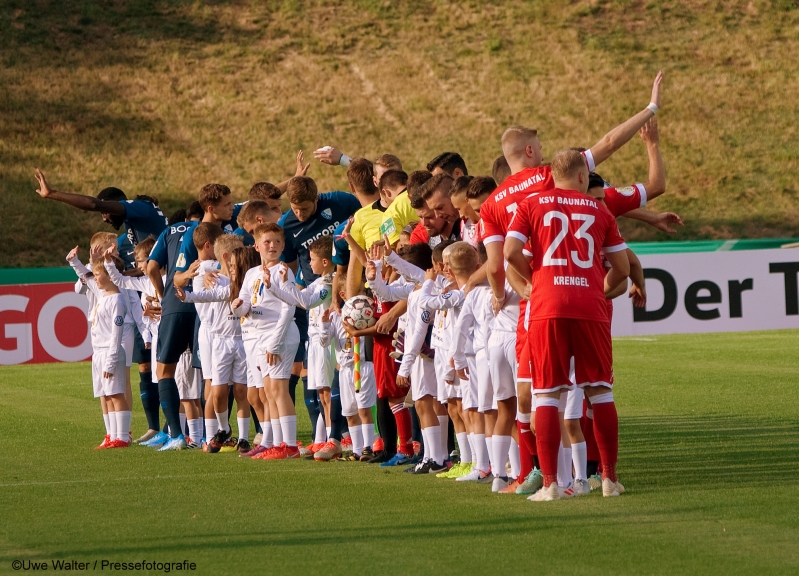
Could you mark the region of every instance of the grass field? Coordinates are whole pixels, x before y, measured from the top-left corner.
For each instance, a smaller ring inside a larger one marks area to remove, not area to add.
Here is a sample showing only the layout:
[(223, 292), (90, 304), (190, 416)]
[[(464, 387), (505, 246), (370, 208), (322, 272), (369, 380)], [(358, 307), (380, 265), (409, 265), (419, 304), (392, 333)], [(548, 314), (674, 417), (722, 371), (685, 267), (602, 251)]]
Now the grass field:
[[(241, 200), (254, 181), (278, 181), (292, 174), (295, 151), (310, 152), (323, 144), (337, 145), (352, 155), (398, 154), (410, 172), (445, 150), (461, 151), (472, 174), (486, 174), (499, 151), (499, 136), (508, 125), (521, 123), (539, 128), (546, 158), (563, 146), (591, 145), (610, 128), (647, 104), (654, 75), (662, 68), (666, 73), (664, 107), (659, 117), (668, 177), (668, 191), (653, 207), (681, 212), (686, 224), (679, 239), (794, 236), (799, 222), (797, 191), (799, 107), (790, 95), (799, 91), (799, 12), (796, 0), (578, 0), (567, 3), (514, 0), (501, 2), (426, 0), (282, 0), (274, 2), (169, 0), (0, 1), (0, 190), (4, 203), (0, 267), (62, 265), (64, 247), (87, 243), (91, 233), (105, 228), (98, 215), (82, 214), (35, 196), (34, 167), (42, 167), (55, 188), (93, 195), (106, 186), (158, 197), (167, 213), (187, 204), (207, 182), (225, 182)], [(610, 181), (624, 184), (646, 178), (645, 147), (635, 141), (600, 170)], [(345, 171), (314, 164), (310, 172), (323, 190), (346, 189)], [(623, 221), (622, 230), (628, 240), (664, 239), (664, 234)]]
[[(778, 332), (657, 337), (651, 341), (620, 339), (615, 342), (616, 391), (621, 427), (620, 478), (629, 492), (618, 499), (604, 499), (596, 494), (567, 501), (533, 504), (520, 497), (491, 495), (488, 485), (466, 485), (359, 464), (245, 461), (230, 454), (207, 455), (199, 452), (157, 453), (144, 448), (96, 452), (91, 449), (101, 439), (102, 423), (90, 391), (89, 364), (2, 367), (0, 378), (0, 573), (9, 573), (14, 559), (142, 561), (193, 561), (202, 574), (513, 574), (787, 574), (799, 569), (799, 433), (795, 392), (799, 330)], [(134, 412), (134, 433), (143, 431), (141, 408)], [(307, 413), (300, 423), (300, 439), (309, 440)]]

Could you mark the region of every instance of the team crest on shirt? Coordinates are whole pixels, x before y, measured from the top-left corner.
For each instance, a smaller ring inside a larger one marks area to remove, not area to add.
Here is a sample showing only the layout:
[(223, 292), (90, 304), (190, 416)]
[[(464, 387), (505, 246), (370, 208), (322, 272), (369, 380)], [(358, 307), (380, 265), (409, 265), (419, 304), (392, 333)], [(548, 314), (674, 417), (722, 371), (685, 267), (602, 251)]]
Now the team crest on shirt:
[(231, 233), (233, 232), (233, 228), (231, 224), (226, 224), (224, 228), (224, 229), (227, 233)]
[(443, 299), (448, 299), (450, 298), (452, 294), (451, 292), (448, 292), (441, 295)]
[(332, 212), (328, 207), (321, 212), (321, 216), (326, 219), (331, 220), (332, 218)]
[(323, 300), (327, 297), (329, 293), (328, 289), (324, 288), (320, 290), (319, 295), (320, 295), (320, 299)]
[(116, 316), (114, 320), (114, 324), (117, 326), (122, 326), (124, 321), (124, 320), (123, 316), (119, 315), (121, 316)]
[(617, 192), (624, 196), (628, 197), (632, 196), (635, 192), (635, 187), (633, 186), (627, 186), (625, 187), (619, 188), (618, 187)]
[(428, 310), (424, 310), (421, 315), (421, 321), (425, 323), (429, 323), (430, 319), (430, 313)]

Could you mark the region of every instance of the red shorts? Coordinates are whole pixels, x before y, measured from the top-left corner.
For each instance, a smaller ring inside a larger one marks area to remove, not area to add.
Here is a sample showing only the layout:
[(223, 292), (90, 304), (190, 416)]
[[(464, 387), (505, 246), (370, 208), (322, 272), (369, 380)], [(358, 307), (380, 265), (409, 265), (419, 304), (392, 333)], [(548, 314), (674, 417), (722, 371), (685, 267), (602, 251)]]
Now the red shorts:
[(530, 382), (532, 378), (532, 370), (529, 353), (529, 348), (527, 342), (527, 330), (526, 313), (527, 301), (522, 300), (520, 303), (520, 313), (517, 325), (516, 340), (517, 378), (517, 382)]
[[(378, 334), (373, 334), (373, 363), (377, 389), (378, 398), (404, 398), (409, 390), (409, 388), (402, 389), (397, 386), (396, 381), (399, 365), (389, 354), (394, 350), (392, 345), (393, 333), (396, 329), (396, 324), (388, 335)], [(382, 303), (382, 313), (387, 312), (391, 305), (390, 303)]]
[(528, 343), (528, 332), (517, 332), (516, 348), (517, 358), (517, 382), (532, 382), (532, 365), (530, 355), (530, 351)]
[(612, 357), (612, 345), (609, 326), (606, 322), (569, 319), (547, 319), (545, 320), (531, 320), (529, 325), (528, 342), (533, 369), (533, 388), (536, 393), (553, 392), (559, 389), (571, 387), (570, 375), (571, 359), (574, 358), (575, 378), (577, 386), (613, 386)]

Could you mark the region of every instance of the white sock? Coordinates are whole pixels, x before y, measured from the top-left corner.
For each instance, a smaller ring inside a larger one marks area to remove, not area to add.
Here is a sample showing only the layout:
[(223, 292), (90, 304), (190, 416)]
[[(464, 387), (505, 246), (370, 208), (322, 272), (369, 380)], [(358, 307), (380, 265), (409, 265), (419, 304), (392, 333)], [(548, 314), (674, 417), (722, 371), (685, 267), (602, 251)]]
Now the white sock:
[(117, 439), (117, 433), (118, 423), (115, 412), (110, 412), (109, 410), (108, 414), (109, 420), (109, 437), (111, 441)]
[(181, 435), (185, 434), (187, 419), (187, 417), (185, 413), (179, 413), (180, 421), (180, 435)]
[(443, 459), (442, 461), (449, 459), (448, 442), (448, 432), (449, 416), (438, 416), (439, 425), (440, 429), (440, 438), (439, 443), (440, 449), (440, 453)]
[(291, 416), (284, 416), (279, 419), (284, 441), (288, 447), (297, 447), (296, 436), (296, 415)]
[(460, 455), (461, 462), (472, 462), (472, 456), (471, 447), (469, 443), (468, 435), (465, 431), (460, 433), (456, 433), (456, 437)]
[(282, 429), (281, 424), (279, 419), (271, 419), (271, 425), (273, 437), (273, 445), (278, 447), (284, 442)]
[(374, 423), (369, 423), (367, 424), (362, 424), (361, 427), (362, 434), (364, 447), (367, 447), (371, 449), (374, 441)]
[(199, 419), (187, 420), (189, 434), (189, 438), (196, 443), (200, 440), (202, 432), (202, 420), (198, 418)]
[(511, 447), (510, 446), (509, 456), (511, 467), (511, 478), (518, 478), (520, 471), (520, 451), (518, 443), (512, 438)]
[(493, 472), (495, 477), (507, 477), (506, 464), (508, 459), (512, 438), (509, 436), (492, 435), (492, 445), (494, 456), (494, 463), (497, 465)]
[(121, 411), (115, 412), (117, 424), (117, 437), (124, 442), (130, 442), (131, 438), (130, 436), (131, 410)]
[[(475, 433), (468, 433), (468, 440), (472, 456), (471, 463), (476, 466), (477, 458), (477, 450), (475, 437)], [(484, 437), (483, 440), (484, 443)]]
[(269, 421), (261, 424), (262, 432), (262, 439), (260, 445), (266, 448), (271, 448), (273, 444), (272, 443), (273, 431), (271, 421)]
[(321, 410), (317, 420), (316, 429), (314, 440), (314, 443), (319, 444), (324, 444), (327, 440), (326, 430), (323, 416)]
[(206, 441), (210, 441), (213, 437), (219, 430), (218, 422), (216, 418), (211, 418), (209, 419), (205, 419), (205, 435)]
[(238, 434), (238, 438), (247, 440), (249, 432), (250, 418), (248, 417), (241, 418), (237, 416)]
[(490, 463), (489, 452), (486, 440), (486, 436), (483, 434), (474, 434), (474, 442), (476, 458), (476, 464), (477, 469), (483, 472), (488, 472), (491, 465)]
[(103, 413), (103, 418), (106, 431), (106, 435), (110, 435), (110, 418), (108, 413)]
[(428, 428), (422, 428), (421, 431), (423, 439), (423, 460), (427, 460), (427, 459), (431, 458), (430, 441), (428, 432)]
[(326, 439), (330, 439), (332, 430), (332, 427), (328, 427), (325, 427), (326, 435)]
[(357, 456), (361, 456), (363, 449), (363, 438), (360, 424), (349, 428), (349, 436), (352, 442), (352, 448), (353, 454)]
[[(486, 436), (485, 438), (486, 446), (488, 454), (490, 470), (493, 473), (497, 466), (494, 459), (493, 440), (493, 436)], [(488, 469), (484, 471), (489, 471)]]
[(229, 414), (228, 410), (221, 412), (215, 412), (220, 430), (224, 430), (225, 432), (229, 432), (230, 428), (228, 420), (229, 418)]
[(557, 475), (558, 479), (558, 484), (564, 488), (570, 486), (573, 480), (572, 475), (572, 452), (571, 447), (565, 448), (561, 445), (559, 450), (558, 469)]
[(585, 441), (578, 443), (572, 444), (572, 460), (574, 467), (574, 472), (575, 479), (587, 480), (587, 446)]
[(430, 439), (431, 449), (431, 458), (438, 464), (443, 464), (447, 453), (445, 447), (442, 451), (441, 445), (442, 437), (442, 426), (432, 426), (427, 428), (428, 434), (428, 438)]

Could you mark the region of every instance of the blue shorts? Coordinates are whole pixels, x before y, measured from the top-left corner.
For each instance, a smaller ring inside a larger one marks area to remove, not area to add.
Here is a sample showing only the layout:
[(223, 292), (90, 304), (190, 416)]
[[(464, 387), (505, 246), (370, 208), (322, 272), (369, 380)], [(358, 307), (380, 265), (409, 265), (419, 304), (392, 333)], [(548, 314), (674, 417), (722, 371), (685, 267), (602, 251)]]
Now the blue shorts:
[(176, 364), (185, 350), (189, 349), (193, 351), (194, 341), (194, 332), (196, 312), (181, 312), (162, 316), (158, 332), (157, 352), (156, 357), (158, 362), (164, 364)]

